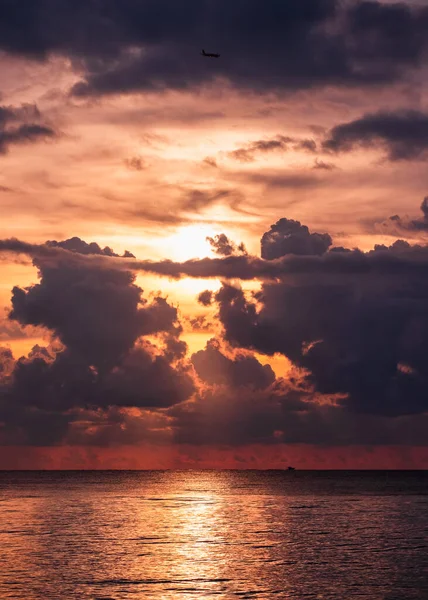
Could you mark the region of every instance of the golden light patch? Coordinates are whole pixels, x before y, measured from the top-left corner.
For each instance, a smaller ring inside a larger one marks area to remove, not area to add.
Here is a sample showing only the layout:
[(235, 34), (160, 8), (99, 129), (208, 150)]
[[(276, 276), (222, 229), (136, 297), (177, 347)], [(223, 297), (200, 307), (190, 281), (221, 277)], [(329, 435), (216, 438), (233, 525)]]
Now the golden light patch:
[(1, 345), (8, 346), (12, 350), (13, 356), (17, 359), (23, 356), (27, 356), (35, 345), (46, 346), (47, 344), (46, 340), (40, 337), (32, 338), (12, 339), (2, 343)]
[(266, 365), (266, 364), (270, 365), (274, 372), (277, 378), (286, 378), (291, 373), (292, 365), (289, 359), (284, 356), (280, 354), (275, 354), (272, 356), (268, 356), (258, 353), (254, 352), (254, 354), (257, 359), (261, 364)]
[(179, 261), (183, 261), (191, 259), (199, 259), (212, 256), (212, 250), (207, 238), (215, 236), (217, 232), (213, 229), (212, 225), (200, 224), (193, 224), (182, 227), (171, 235), (162, 239), (162, 244), (170, 250), (169, 255), (174, 260)]
[(202, 332), (194, 332), (184, 333), (181, 337), (188, 345), (188, 350), (189, 356), (201, 350), (204, 350), (209, 339), (213, 338), (214, 332), (210, 331), (204, 331)]

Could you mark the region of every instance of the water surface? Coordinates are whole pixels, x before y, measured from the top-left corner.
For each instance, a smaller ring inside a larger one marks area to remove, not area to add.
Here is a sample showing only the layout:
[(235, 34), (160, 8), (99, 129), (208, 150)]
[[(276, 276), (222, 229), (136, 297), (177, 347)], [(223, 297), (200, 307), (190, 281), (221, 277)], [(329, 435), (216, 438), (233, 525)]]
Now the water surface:
[(338, 600), (428, 600), (428, 474), (424, 472), (258, 472), (254, 471), (152, 472), (114, 472), (0, 472), (0, 598), (17, 600), (76, 599), (100, 600), (250, 598), (299, 600), (309, 599)]

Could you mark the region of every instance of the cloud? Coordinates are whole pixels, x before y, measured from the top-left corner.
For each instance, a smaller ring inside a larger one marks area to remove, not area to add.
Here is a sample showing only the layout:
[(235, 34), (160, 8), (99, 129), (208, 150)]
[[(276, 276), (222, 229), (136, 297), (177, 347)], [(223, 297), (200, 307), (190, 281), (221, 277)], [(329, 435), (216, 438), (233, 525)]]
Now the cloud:
[[(77, 237), (74, 237), (61, 242), (49, 241), (45, 245), (50, 248), (62, 248), (71, 252), (83, 255), (96, 255), (112, 257), (119, 257), (119, 255), (113, 252), (112, 248), (106, 247), (103, 250), (96, 242), (89, 243), (89, 244)], [(125, 251), (123, 255), (124, 258), (136, 258), (129, 251)]]
[(142, 298), (142, 290), (134, 284), (135, 276), (129, 272), (113, 269), (93, 267), (89, 264), (83, 267), (61, 263), (57, 266), (46, 265), (41, 261), (34, 259), (34, 264), (39, 270), (41, 282), (25, 289), (14, 287), (12, 294), (12, 310), (9, 317), (23, 325), (43, 326), (53, 331), (67, 348), (98, 369), (109, 369), (128, 353), (140, 336), (152, 334), (162, 331), (171, 331), (177, 318), (177, 310), (171, 306), (162, 298), (157, 298), (150, 304)]
[[(321, 273), (332, 276), (349, 275), (389, 274), (390, 275), (419, 274), (424, 272), (428, 258), (428, 247), (419, 245), (411, 246), (403, 240), (398, 240), (389, 247), (377, 245), (373, 250), (366, 252), (337, 247), (321, 255), (301, 254), (286, 254), (278, 258), (266, 260), (252, 255), (229, 256), (222, 258), (193, 259), (182, 262), (167, 260), (158, 261), (129, 259), (122, 257), (100, 256), (86, 256), (60, 248), (56, 248), (46, 244), (31, 244), (13, 238), (0, 241), (0, 253), (13, 254), (27, 254), (47, 266), (56, 266), (64, 262), (71, 268), (82, 266), (125, 272), (146, 272), (178, 279), (184, 276), (199, 278), (215, 278), (253, 280), (279, 280), (294, 275), (309, 275), (315, 273)], [(310, 234), (325, 240), (328, 234)], [(317, 242), (314, 247), (319, 247)]]
[(103, 406), (122, 406), (158, 409), (168, 407), (185, 400), (193, 393), (194, 389), (192, 379), (183, 367), (173, 368), (170, 363), (168, 353), (164, 355), (153, 356), (142, 347), (136, 347), (128, 354), (119, 366), (110, 373), (100, 387), (99, 394)]
[(203, 190), (194, 189), (187, 192), (180, 208), (185, 211), (195, 212), (199, 212), (204, 209), (217, 203), (224, 201), (234, 210), (240, 211), (239, 207), (244, 198), (242, 194), (239, 191), (231, 189), (221, 189), (208, 192)]
[(14, 360), (12, 352), (10, 348), (0, 347), (0, 383), (4, 385), (10, 377), (13, 371), (14, 365)]
[[(367, 253), (334, 249), (316, 257), (319, 250), (316, 244), (311, 250), (305, 247), (305, 251), (313, 254), (302, 259), (311, 261), (313, 268), (307, 273), (294, 271), (293, 276), (277, 282), (264, 283), (254, 300), (249, 300), (241, 289), (225, 283), (215, 298), (226, 341), (238, 348), (245, 348), (270, 355), (280, 353), (308, 372), (308, 380), (320, 394), (344, 394), (341, 407), (355, 413), (396, 417), (427, 412), (428, 382), (427, 346), (428, 342), (428, 287), (425, 274), (428, 260), (428, 246), (411, 246), (406, 242), (399, 240), (389, 247), (379, 246)], [(341, 268), (338, 272), (324, 270), (327, 261), (340, 256)], [(354, 259), (358, 255), (376, 270), (355, 269)], [(411, 255), (415, 263), (406, 262)], [(283, 252), (289, 252), (290, 248), (284, 247)], [(299, 255), (292, 260), (302, 260)]]
[(271, 446), (285, 444), (309, 444), (325, 446), (407, 444), (405, 445), (426, 444), (425, 428), (427, 423), (426, 415), (413, 415), (393, 416), (351, 411), (347, 405), (340, 403), (340, 396), (328, 397), (317, 395), (303, 372), (296, 371), (287, 379), (275, 379), (272, 373), (264, 370), (258, 359), (237, 352), (234, 357), (226, 354), (213, 339), (205, 349), (192, 356), (192, 361), (204, 383), (192, 400), (174, 405), (167, 413), (173, 420), (174, 440), (180, 444), (241, 447), (250, 444), (265, 444)]
[(218, 165), (214, 157), (206, 157), (203, 161), (203, 163), (211, 167), (216, 168), (218, 167)]
[(277, 150), (287, 150), (289, 145), (293, 140), (293, 138), (280, 135), (275, 137), (276, 138), (255, 141), (250, 143), (243, 147), (228, 153), (228, 156), (242, 162), (250, 162), (254, 160), (254, 153), (265, 153)]
[(21, 107), (5, 106), (0, 106), (0, 154), (4, 154), (8, 152), (10, 146), (15, 145), (29, 143), (56, 137), (58, 135), (53, 128), (41, 122), (33, 122), (36, 121), (41, 121), (41, 115), (36, 105), (23, 105)]
[[(12, 309), (8, 315), (12, 324), (40, 326), (51, 332), (57, 342), (46, 348), (35, 347), (28, 357), (15, 361), (10, 351), (5, 349), (0, 352), (0, 423), (0, 439), (3, 444), (18, 443), (38, 445), (56, 444), (66, 439), (73, 439), (77, 427), (80, 432), (78, 438), (92, 444), (92, 438), (108, 442), (108, 434), (98, 435), (99, 431), (106, 431), (111, 407), (131, 408), (137, 410), (136, 421), (145, 419), (140, 411), (162, 409), (189, 398), (195, 389), (188, 368), (182, 362), (188, 346), (179, 338), (182, 331), (177, 310), (162, 297), (156, 295), (151, 302), (142, 297), (142, 291), (135, 283), (135, 275), (129, 271), (108, 267), (106, 263), (92, 262), (96, 258), (112, 263), (121, 258), (109, 248), (102, 249), (96, 244), (88, 244), (76, 237), (62, 242), (50, 242), (44, 247), (45, 253), (32, 257), (41, 281), (26, 288), (14, 287), (12, 291)], [(98, 411), (97, 424), (81, 422), (83, 411)], [(158, 336), (159, 343), (156, 347), (145, 340), (146, 336)], [(116, 426), (126, 428), (132, 419), (128, 415)], [(12, 244), (19, 252), (23, 244)], [(126, 436), (124, 432), (121, 438), (125, 443)], [(115, 439), (119, 435), (113, 427)]]
[(275, 375), (272, 369), (269, 365), (261, 365), (255, 357), (241, 353), (238, 353), (231, 359), (221, 352), (219, 343), (214, 338), (207, 343), (206, 348), (192, 355), (191, 361), (199, 378), (208, 384), (213, 385), (227, 385), (231, 387), (242, 387), (252, 389), (265, 389), (275, 381)]
[(318, 170), (327, 170), (329, 171), (335, 169), (336, 167), (333, 163), (329, 163), (321, 160), (317, 158), (312, 168)]
[(144, 170), (145, 166), (145, 164), (141, 157), (135, 156), (136, 157), (126, 158), (124, 162), (127, 168), (132, 171), (140, 171)]
[(381, 111), (373, 114), (367, 114), (358, 119), (335, 126), (329, 133), (328, 137), (323, 143), (324, 150), (335, 153), (348, 152), (356, 147), (371, 148), (379, 148), (385, 151), (390, 161), (419, 160), (426, 158), (428, 149), (428, 114), (419, 111), (411, 110), (405, 111), (404, 110), (392, 112)]
[(321, 255), (325, 253), (332, 244), (332, 239), (328, 234), (310, 233), (308, 228), (297, 221), (287, 219), (283, 218), (275, 224), (271, 226), (270, 230), (264, 234), (261, 240), (261, 254), (262, 258), (270, 260), (282, 257), (288, 254), (301, 255)]
[(291, 388), (286, 389), (284, 383), (276, 382), (274, 373), (269, 365), (263, 365), (253, 356), (248, 353), (238, 352), (227, 354), (219, 341), (211, 338), (204, 350), (192, 354), (191, 361), (198, 377), (203, 383), (192, 401), (182, 403), (171, 408), (168, 413), (173, 419), (175, 442), (200, 445), (225, 444), (235, 446), (251, 442), (261, 442), (274, 443), (278, 441), (274, 435), (282, 420), (281, 409), (281, 401), (288, 401), (294, 410), (304, 410), (306, 404), (297, 397), (293, 399)]
[(314, 188), (318, 190), (325, 184), (325, 180), (313, 174), (306, 172), (288, 172), (283, 169), (277, 170), (272, 169), (259, 172), (242, 172), (234, 173), (234, 177), (238, 180), (242, 180), (246, 183), (264, 186), (269, 189), (274, 190), (309, 190)]
[(232, 241), (224, 234), (220, 234), (213, 237), (207, 237), (206, 239), (210, 244), (215, 253), (221, 256), (242, 255), (247, 255), (247, 252), (243, 243), (237, 245)]
[(417, 219), (411, 219), (407, 217), (401, 217), (398, 215), (393, 215), (383, 222), (375, 224), (376, 229), (383, 233), (390, 234), (401, 234), (406, 233), (407, 235), (418, 234), (428, 232), (428, 197), (425, 197), (420, 208), (423, 214), (423, 216)]
[[(215, 325), (210, 321), (203, 315), (199, 315), (192, 318), (188, 318), (188, 321), (193, 331), (212, 331)], [(211, 297), (210, 301), (211, 303)], [(206, 296), (206, 291), (205, 294)]]
[(11, 340), (24, 339), (40, 336), (43, 334), (43, 330), (38, 329), (31, 327), (27, 327), (23, 328), (19, 326), (16, 322), (11, 322), (8, 318), (2, 319), (0, 317), (0, 342), (7, 342)]
[(198, 296), (198, 302), (204, 306), (208, 306), (211, 304), (213, 297), (213, 292), (209, 290), (208, 290), (201, 292)]
[(295, 138), (279, 135), (273, 138), (254, 141), (249, 143), (245, 146), (228, 153), (228, 156), (233, 159), (243, 162), (251, 162), (255, 160), (255, 154), (260, 153), (266, 153), (274, 151), (285, 151), (292, 150), (297, 151), (316, 152), (316, 144), (315, 140), (305, 139), (300, 140)]
[[(0, 49), (11, 54), (45, 61), (54, 54), (70, 58), (77, 72), (83, 73), (82, 80), (73, 87), (73, 94), (83, 96), (142, 90), (187, 89), (192, 86), (213, 82), (217, 78), (228, 79), (238, 88), (259, 90), (311, 88), (326, 85), (374, 85), (395, 81), (424, 64), (428, 15), (426, 7), (403, 2), (391, 4), (375, 1), (342, 3), (338, 0), (308, 0), (303, 4), (297, 1), (285, 3), (275, 0), (268, 5), (260, 0), (247, 1), (244, 19), (238, 5), (221, 0), (214, 4), (207, 1), (187, 0), (174, 7), (168, 0), (150, 1), (138, 4), (130, 0), (114, 0), (103, 6), (94, 1), (60, 0), (54, 3), (43, 0), (19, 0), (14, 4), (4, 1), (0, 4)], [(216, 40), (222, 59), (212, 62), (203, 59), (195, 49), (206, 45), (207, 39)]]
[[(426, 344), (428, 339), (427, 288), (422, 277), (379, 281), (359, 279), (343, 281), (318, 278), (312, 282), (265, 284), (258, 298), (261, 308), (257, 309), (255, 304), (246, 300), (242, 292), (225, 285), (216, 298), (227, 341), (231, 344), (269, 354), (282, 353), (299, 366), (308, 370), (308, 378), (318, 392), (325, 394), (346, 394), (340, 405), (354, 413), (393, 416), (423, 414), (427, 409), (426, 401), (428, 388), (426, 356)], [(403, 285), (414, 288), (403, 294)]]
[[(31, 252), (41, 281), (23, 290), (13, 289), (11, 318), (23, 324), (43, 325), (61, 341), (55, 346), (34, 349), (29, 357), (15, 361), (7, 348), (0, 352), (0, 422), (7, 425), (0, 429), (1, 443), (56, 444), (61, 442), (95, 444), (125, 443), (143, 438), (147, 440), (172, 440), (180, 444), (310, 443), (315, 444), (403, 444), (422, 443), (428, 394), (428, 288), (426, 280), (428, 249), (399, 240), (390, 246), (379, 246), (368, 252), (331, 247), (329, 234), (314, 233), (299, 222), (281, 218), (262, 238), (261, 249), (273, 259), (243, 255), (197, 261), (152, 263), (117, 256), (111, 249), (88, 244), (78, 238), (36, 247), (16, 240), (0, 241), (0, 249)], [(229, 271), (236, 278), (270, 274), (271, 281), (263, 281), (260, 291), (247, 294), (239, 286), (223, 283), (219, 291), (199, 294), (201, 304), (214, 305), (221, 328), (218, 337), (188, 360), (176, 309), (161, 297), (146, 301), (129, 268), (139, 269), (148, 264), (166, 267), (175, 274), (186, 271), (194, 276), (220, 276)], [(259, 355), (285, 355), (292, 365), (286, 379), (277, 379), (271, 367), (260, 363)], [(154, 346), (145, 337), (154, 334), (160, 342)]]

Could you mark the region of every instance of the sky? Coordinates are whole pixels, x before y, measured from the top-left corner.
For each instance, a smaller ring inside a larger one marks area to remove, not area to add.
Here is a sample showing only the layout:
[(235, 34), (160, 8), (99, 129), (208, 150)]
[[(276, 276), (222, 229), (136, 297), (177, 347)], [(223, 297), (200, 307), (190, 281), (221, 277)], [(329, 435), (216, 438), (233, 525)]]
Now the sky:
[[(428, 83), (428, 8), (424, 1), (294, 0), (181, 0), (0, 0), (0, 469), (162, 468), (286, 468), (290, 464), (303, 469), (428, 468)], [(220, 53), (219, 59), (202, 57), (201, 50)]]

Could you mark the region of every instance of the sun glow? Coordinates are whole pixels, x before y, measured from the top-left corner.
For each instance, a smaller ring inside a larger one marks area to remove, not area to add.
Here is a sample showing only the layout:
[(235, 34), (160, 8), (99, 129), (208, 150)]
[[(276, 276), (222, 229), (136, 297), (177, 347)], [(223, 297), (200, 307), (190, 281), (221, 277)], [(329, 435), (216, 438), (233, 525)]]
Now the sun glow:
[(163, 242), (171, 257), (177, 261), (183, 261), (191, 259), (199, 259), (214, 256), (210, 245), (206, 238), (215, 236), (217, 232), (213, 229), (212, 225), (199, 224), (195, 224), (182, 227), (176, 232), (167, 238), (163, 238)]

